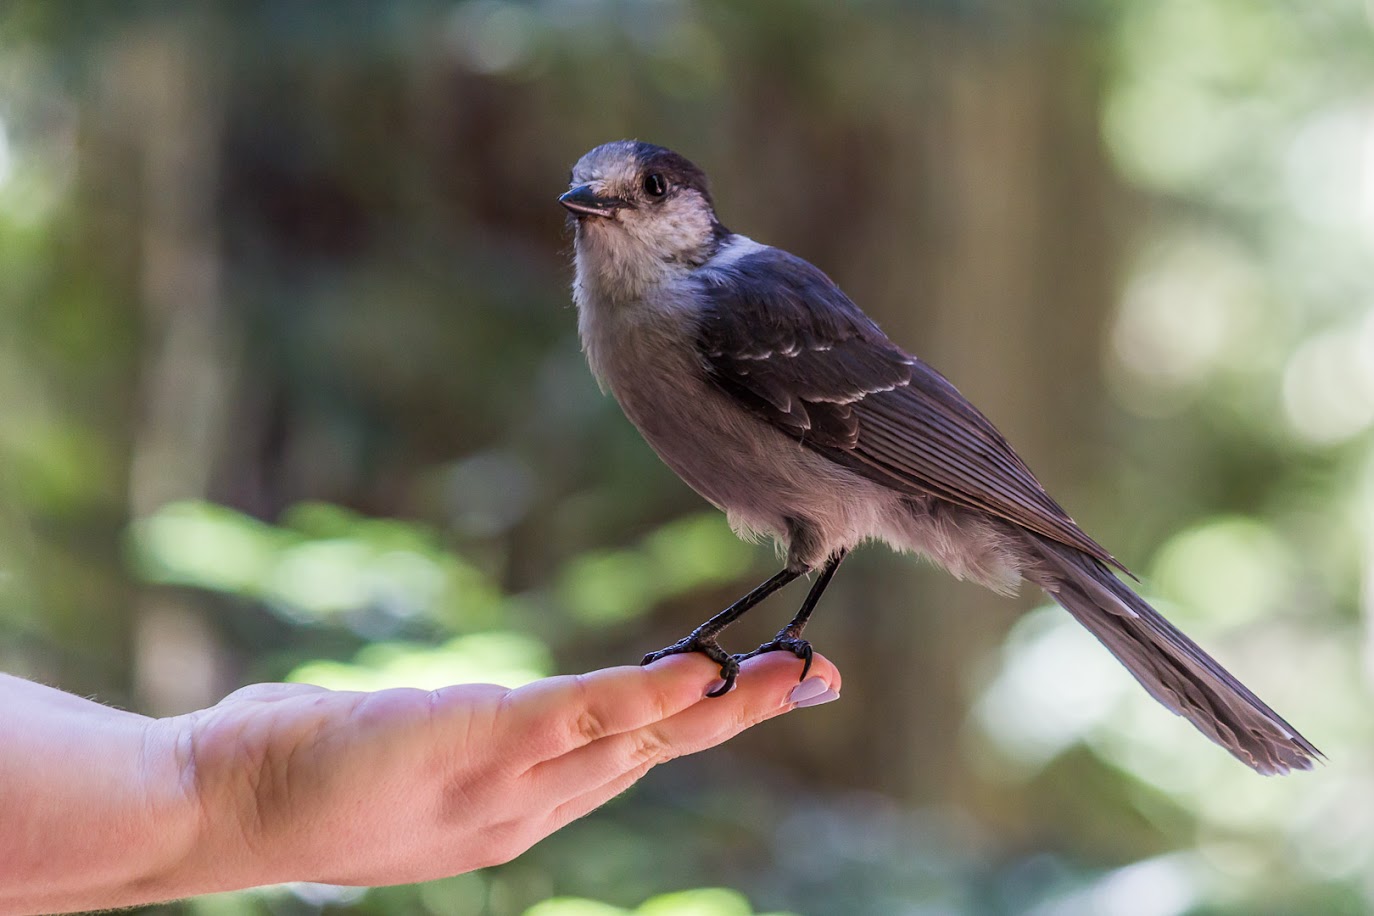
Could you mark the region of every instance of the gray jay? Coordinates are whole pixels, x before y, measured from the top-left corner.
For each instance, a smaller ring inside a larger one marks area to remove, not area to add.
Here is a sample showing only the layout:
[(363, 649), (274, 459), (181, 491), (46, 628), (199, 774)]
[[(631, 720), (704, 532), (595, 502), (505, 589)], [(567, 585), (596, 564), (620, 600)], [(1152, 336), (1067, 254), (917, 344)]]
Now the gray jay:
[[(581, 339), (592, 370), (661, 459), (695, 490), (724, 512), (738, 534), (773, 537), (786, 554), (786, 567), (674, 645), (646, 656), (645, 662), (684, 651), (704, 653), (721, 666), (722, 694), (734, 683), (741, 659), (766, 651), (789, 650), (809, 664), (812, 649), (801, 637), (809, 616), (848, 551), (865, 540), (881, 540), (896, 550), (926, 554), (954, 574), (1008, 594), (1024, 579), (1042, 588), (1105, 645), (1153, 697), (1245, 763), (1265, 775), (1310, 768), (1319, 750), (1112, 573), (1126, 570), (1052, 499), (998, 431), (941, 374), (896, 346), (820, 269), (793, 255), (729, 231), (719, 222), (703, 171), (674, 151), (642, 142), (620, 140), (591, 149), (573, 167), (569, 190), (558, 199), (575, 225), (575, 300)], [(747, 655), (729, 656), (718, 643), (720, 631), (777, 589), (812, 571), (819, 572), (796, 617), (771, 640)]]

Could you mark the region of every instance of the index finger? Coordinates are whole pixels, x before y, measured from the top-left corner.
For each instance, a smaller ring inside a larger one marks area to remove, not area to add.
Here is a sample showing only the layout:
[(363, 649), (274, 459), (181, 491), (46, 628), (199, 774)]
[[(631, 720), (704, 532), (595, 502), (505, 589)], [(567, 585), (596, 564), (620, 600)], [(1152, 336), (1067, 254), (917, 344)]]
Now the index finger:
[(765, 720), (818, 699), (821, 703), (838, 698), (841, 683), (838, 670), (822, 655), (814, 656), (811, 677), (800, 685), (796, 679), (800, 665), (786, 653), (769, 653), (745, 661), (736, 689), (720, 697), (707, 698), (671, 716), (602, 739), (531, 768), (526, 775), (534, 777), (530, 784), (556, 793), (574, 791), (576, 817), (613, 796), (660, 762), (708, 749)]
[[(632, 732), (664, 720), (706, 700), (706, 691), (720, 683), (720, 666), (699, 654), (671, 655), (646, 667), (628, 665), (561, 677), (548, 677), (512, 691), (503, 698), (499, 726), (518, 736), (526, 765), (533, 766), (611, 735)], [(822, 658), (830, 677), (838, 686), (838, 673)]]
[(647, 666), (619, 666), (581, 674), (546, 678), (510, 691), (503, 700), (500, 727), (524, 738), (522, 744), (530, 765), (562, 755), (604, 737), (635, 730), (674, 715), (705, 699), (706, 691), (719, 681), (718, 665), (698, 653), (671, 656)]

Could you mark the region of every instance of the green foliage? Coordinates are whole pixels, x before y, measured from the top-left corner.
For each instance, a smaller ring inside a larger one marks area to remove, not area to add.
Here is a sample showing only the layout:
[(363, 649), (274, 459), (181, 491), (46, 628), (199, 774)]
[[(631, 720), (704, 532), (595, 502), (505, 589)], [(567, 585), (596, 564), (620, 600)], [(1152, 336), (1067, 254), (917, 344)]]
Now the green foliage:
[[(708, 888), (664, 894), (653, 897), (634, 909), (627, 909), (583, 898), (555, 898), (540, 903), (527, 910), (523, 916), (751, 916), (756, 912), (744, 896), (728, 889)], [(765, 916), (789, 916), (782, 913), (770, 913)]]
[(750, 566), (749, 557), (717, 513), (685, 518), (660, 528), (634, 548), (589, 552), (573, 559), (559, 578), (559, 596), (576, 619), (591, 625), (612, 623), (642, 614), (662, 601), (705, 586), (736, 581)]
[(134, 561), (141, 575), (149, 582), (192, 586), (264, 601), (284, 615), (305, 622), (373, 609), (400, 619), (427, 614), (451, 629), (471, 630), (500, 620), (500, 595), (484, 575), (441, 545), (436, 534), (420, 523), (367, 518), (335, 506), (318, 503), (299, 504), (286, 512), (280, 526), (267, 525), (242, 513), (202, 502), (180, 502), (167, 505), (131, 526)]
[(361, 650), (350, 664), (325, 659), (308, 662), (294, 669), (286, 679), (341, 690), (371, 691), (395, 687), (435, 688), (456, 683), (492, 683), (510, 687), (517, 687), (553, 673), (547, 649), (541, 642), (523, 633), (498, 631), (457, 637), (437, 646), (397, 643), (373, 643)]

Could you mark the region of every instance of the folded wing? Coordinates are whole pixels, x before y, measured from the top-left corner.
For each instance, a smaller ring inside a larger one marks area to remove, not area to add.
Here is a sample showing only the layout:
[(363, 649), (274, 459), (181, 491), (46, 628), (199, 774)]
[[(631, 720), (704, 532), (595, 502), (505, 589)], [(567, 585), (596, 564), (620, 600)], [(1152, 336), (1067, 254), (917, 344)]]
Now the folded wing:
[(697, 347), (716, 386), (759, 417), (819, 453), (899, 492), (936, 496), (962, 506), (982, 510), (1124, 570), (1123, 566), (1081, 530), (1048, 494), (994, 426), (934, 369), (899, 349), (824, 273), (805, 261), (778, 249), (764, 248), (702, 273), (710, 306), (699, 328)]

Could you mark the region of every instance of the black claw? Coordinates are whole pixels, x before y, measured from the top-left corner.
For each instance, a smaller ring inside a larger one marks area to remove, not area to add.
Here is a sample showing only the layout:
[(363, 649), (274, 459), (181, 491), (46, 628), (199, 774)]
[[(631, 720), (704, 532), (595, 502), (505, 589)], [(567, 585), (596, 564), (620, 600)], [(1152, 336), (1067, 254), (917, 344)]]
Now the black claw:
[(710, 691), (706, 695), (713, 698), (723, 695), (731, 690), (735, 684), (739, 673), (739, 662), (722, 648), (714, 637), (704, 637), (693, 634), (666, 648), (646, 654), (640, 664), (646, 665), (671, 655), (693, 653), (703, 654), (721, 666), (720, 673), (723, 683), (718, 687)]
[(809, 672), (814, 654), (813, 650), (809, 642), (801, 638), (790, 636), (781, 633), (772, 640), (761, 645), (750, 652), (733, 656), (734, 660), (738, 663), (765, 653), (776, 651), (789, 651), (804, 662), (803, 668), (799, 680), (804, 680)]
[(722, 684), (706, 693), (707, 698), (717, 698), (729, 692), (735, 685), (739, 672), (739, 664), (732, 657), (727, 665), (722, 665), (721, 674), (723, 679)]

